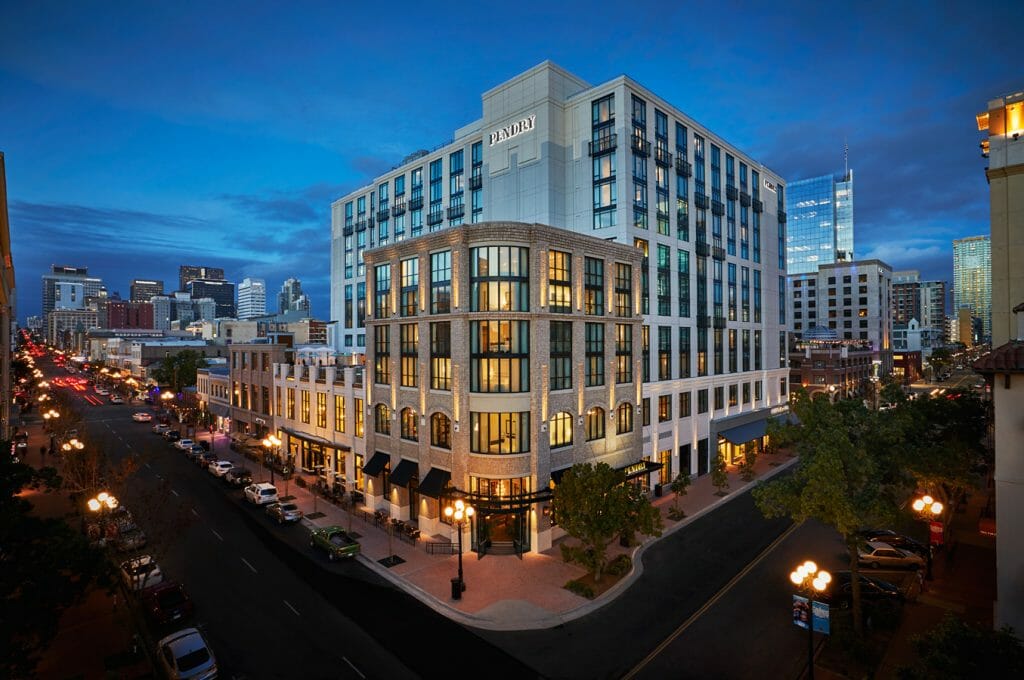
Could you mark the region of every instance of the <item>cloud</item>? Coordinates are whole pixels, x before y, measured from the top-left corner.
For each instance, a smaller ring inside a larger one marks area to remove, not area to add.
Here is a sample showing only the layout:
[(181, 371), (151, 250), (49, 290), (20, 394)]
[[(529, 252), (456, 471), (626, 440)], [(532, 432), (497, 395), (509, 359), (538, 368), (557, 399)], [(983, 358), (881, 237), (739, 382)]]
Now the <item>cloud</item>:
[(326, 183), (319, 183), (297, 190), (269, 190), (258, 193), (244, 194), (220, 194), (215, 199), (225, 202), (234, 209), (262, 221), (293, 224), (306, 224), (312, 222), (329, 223), (330, 215), (330, 203), (351, 190), (348, 185), (338, 185)]

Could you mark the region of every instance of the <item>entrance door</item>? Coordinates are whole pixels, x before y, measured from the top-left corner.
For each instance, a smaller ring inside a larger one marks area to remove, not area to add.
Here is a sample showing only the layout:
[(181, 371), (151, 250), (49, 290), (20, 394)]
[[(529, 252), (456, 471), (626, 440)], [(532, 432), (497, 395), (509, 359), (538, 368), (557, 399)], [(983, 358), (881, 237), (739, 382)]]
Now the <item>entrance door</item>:
[(708, 473), (710, 468), (709, 461), (708, 439), (699, 439), (697, 448), (698, 470), (698, 476), (700, 476)]

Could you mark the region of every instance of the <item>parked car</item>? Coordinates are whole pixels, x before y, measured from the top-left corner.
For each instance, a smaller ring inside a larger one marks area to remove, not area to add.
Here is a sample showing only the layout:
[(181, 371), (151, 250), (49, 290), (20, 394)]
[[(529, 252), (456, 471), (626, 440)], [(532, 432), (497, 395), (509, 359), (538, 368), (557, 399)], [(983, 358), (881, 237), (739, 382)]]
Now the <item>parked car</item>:
[(224, 481), (233, 486), (246, 486), (252, 483), (252, 474), (249, 469), (242, 467), (234, 467), (224, 474)]
[(187, 458), (194, 461), (196, 457), (201, 456), (206, 452), (204, 448), (194, 443), (189, 449), (184, 452)]
[(879, 541), (867, 541), (858, 546), (858, 559), (860, 564), (869, 566), (873, 568), (886, 567), (912, 568), (917, 569), (924, 566), (925, 560), (919, 555), (899, 549)]
[(193, 605), (189, 596), (181, 584), (173, 581), (165, 581), (159, 584), (145, 589), (140, 594), (144, 614), (153, 622), (161, 625), (189, 617), (193, 611)]
[(329, 560), (333, 561), (343, 558), (354, 558), (361, 550), (360, 544), (341, 527), (335, 525), (315, 530), (311, 533), (310, 546), (315, 549), (319, 549), (325, 551)]
[(134, 527), (128, 530), (120, 532), (114, 542), (116, 549), (121, 552), (128, 552), (140, 549), (146, 546), (148, 541), (144, 532), (139, 527)]
[(156, 434), (160, 434), (161, 435), (169, 430), (169, 425), (162, 423), (156, 423), (152, 428), (152, 432)]
[(929, 552), (929, 547), (921, 542), (915, 540), (887, 529), (866, 530), (859, 532), (860, 536), (869, 541), (875, 541), (882, 542), (905, 551), (911, 552), (926, 558)]
[(195, 461), (201, 468), (206, 468), (219, 460), (215, 454), (208, 452), (204, 452), (203, 454), (196, 456)]
[(179, 679), (202, 680), (217, 677), (217, 666), (215, 658), (208, 644), (200, 631), (195, 628), (188, 628), (176, 632), (160, 640), (157, 647), (157, 657), (162, 668), (167, 677), (175, 680)]
[(152, 422), (152, 414), (145, 412), (137, 412), (133, 413), (132, 417), (135, 422)]
[(234, 462), (219, 460), (212, 463), (207, 466), (207, 471), (217, 477), (223, 477), (228, 471), (234, 467)]
[(110, 392), (106, 389), (101, 387), (97, 387), (93, 389), (95, 389), (95, 393), (98, 395), (104, 396), (108, 396)]
[[(900, 603), (904, 602), (904, 596), (898, 587), (890, 582), (860, 574), (859, 575), (862, 602), (879, 602)], [(832, 574), (832, 580), (824, 593), (815, 597), (829, 604), (845, 609), (851, 606), (852, 600), (852, 580), (850, 571), (840, 571)]]
[(256, 483), (250, 485), (245, 488), (244, 493), (247, 500), (257, 505), (265, 505), (269, 503), (278, 502), (278, 494), (275, 486), (268, 483)]
[(174, 442), (174, 446), (179, 449), (183, 451), (190, 449), (195, 442), (189, 438), (181, 438)]
[(287, 522), (298, 522), (303, 517), (303, 513), (295, 503), (282, 503), (278, 502), (267, 505), (265, 511), (269, 516), (280, 524)]
[(124, 399), (116, 395), (112, 395), (114, 396), (110, 396), (109, 401), (111, 404), (118, 405), (124, 404)]
[(128, 590), (139, 591), (162, 582), (164, 578), (159, 566), (153, 557), (149, 555), (143, 555), (121, 562), (120, 568), (122, 578)]
[(163, 433), (163, 437), (168, 441), (172, 443), (176, 442), (181, 439), (181, 435), (178, 431), (169, 429)]

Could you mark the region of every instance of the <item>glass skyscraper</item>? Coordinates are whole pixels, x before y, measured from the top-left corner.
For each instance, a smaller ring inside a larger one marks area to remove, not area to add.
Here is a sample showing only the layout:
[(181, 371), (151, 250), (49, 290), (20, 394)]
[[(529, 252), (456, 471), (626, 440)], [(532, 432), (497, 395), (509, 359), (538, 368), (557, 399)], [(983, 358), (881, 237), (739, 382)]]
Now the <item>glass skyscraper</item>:
[(981, 318), (983, 329), (983, 336), (987, 339), (991, 337), (991, 244), (989, 236), (975, 236), (953, 241), (954, 315), (964, 306), (970, 307), (973, 316)]
[(820, 265), (829, 264), (839, 261), (852, 261), (854, 247), (853, 226), (853, 170), (846, 170), (843, 175), (828, 175), (796, 181), (787, 186), (786, 211), (788, 217), (787, 232), (787, 274), (815, 273)]

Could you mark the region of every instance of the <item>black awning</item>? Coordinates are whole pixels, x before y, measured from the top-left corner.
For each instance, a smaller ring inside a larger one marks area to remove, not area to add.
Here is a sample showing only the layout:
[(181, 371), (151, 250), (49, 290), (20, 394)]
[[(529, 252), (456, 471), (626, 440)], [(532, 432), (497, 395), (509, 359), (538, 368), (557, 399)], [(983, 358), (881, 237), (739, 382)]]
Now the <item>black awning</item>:
[(363, 471), (366, 475), (373, 476), (379, 475), (391, 459), (388, 453), (380, 452), (376, 452), (371, 458), (363, 467)]
[(660, 470), (663, 466), (662, 464), (646, 460), (642, 460), (637, 463), (632, 464), (622, 469), (627, 480), (636, 478)]
[(390, 478), (390, 483), (400, 486), (406, 487), (413, 476), (418, 476), (418, 463), (407, 459), (402, 459), (391, 473)]
[(439, 498), (451, 478), (451, 472), (438, 468), (431, 468), (420, 484), (417, 490), (419, 494), (435, 498)]
[(761, 419), (746, 424), (737, 426), (720, 431), (718, 434), (726, 439), (734, 445), (742, 445), (753, 440), (762, 438), (766, 433), (767, 419)]

